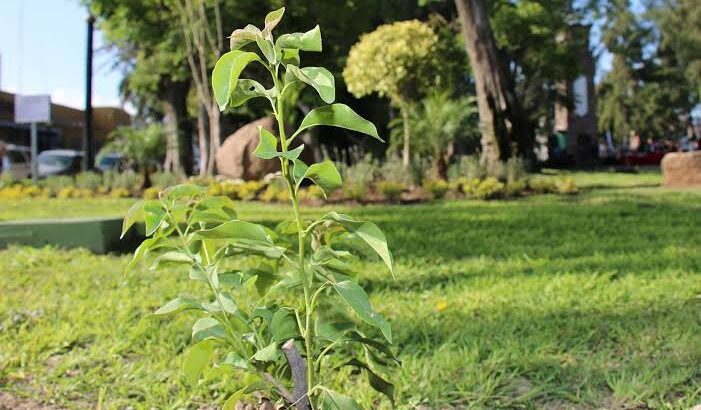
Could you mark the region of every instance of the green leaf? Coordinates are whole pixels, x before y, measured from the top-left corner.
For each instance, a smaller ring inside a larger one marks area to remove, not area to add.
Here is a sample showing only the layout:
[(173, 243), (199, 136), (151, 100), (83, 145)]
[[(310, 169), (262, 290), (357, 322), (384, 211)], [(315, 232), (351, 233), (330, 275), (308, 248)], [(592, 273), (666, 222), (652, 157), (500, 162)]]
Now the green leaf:
[(158, 236), (153, 238), (149, 238), (143, 241), (136, 249), (132, 258), (125, 268), (125, 275), (140, 261), (151, 251), (160, 248), (168, 246), (169, 244), (167, 240)]
[(189, 310), (203, 310), (202, 305), (198, 302), (191, 299), (178, 297), (178, 298), (172, 300), (161, 307), (154, 312), (152, 316), (166, 316), (174, 314), (182, 311)]
[(227, 287), (239, 289), (238, 288), (249, 280), (254, 276), (246, 275), (242, 272), (236, 271), (231, 271), (229, 272), (223, 272), (218, 274), (218, 279), (221, 284)]
[(207, 275), (202, 269), (200, 266), (196, 265), (192, 265), (189, 272), (189, 278), (195, 280), (201, 281), (205, 283), (209, 283), (209, 281)]
[(348, 280), (332, 284), (341, 297), (356, 313), (366, 323), (379, 328), (388, 342), (392, 342), (391, 328), (389, 322), (373, 309), (369, 301), (368, 295), (363, 288), (353, 281)]
[(320, 396), (319, 410), (362, 410), (358, 403), (349, 397), (333, 391), (320, 385), (322, 392)]
[(347, 215), (334, 212), (330, 212), (316, 222), (325, 220), (334, 221), (344, 226), (347, 230), (356, 234), (376, 252), (385, 263), (394, 278), (394, 263), (392, 255), (387, 245), (387, 241), (385, 235), (375, 223), (364, 221), (358, 221)]
[(308, 113), (303, 120), (298, 130), (293, 134), (292, 139), (306, 129), (315, 126), (322, 125), (339, 127), (363, 133), (384, 142), (379, 136), (376, 128), (374, 124), (366, 120), (352, 110), (351, 108), (344, 104), (337, 103), (317, 108)]
[(259, 37), (256, 39), (256, 43), (268, 62), (272, 65), (275, 65), (277, 62), (277, 52), (274, 45), (272, 41), (265, 38)]
[(241, 29), (237, 29), (233, 31), (230, 37), (230, 47), (231, 51), (237, 50), (247, 44), (255, 41), (257, 37), (262, 36), (260, 29), (254, 26), (249, 24), (245, 28)]
[(193, 224), (198, 222), (211, 223), (223, 223), (237, 218), (234, 202), (230, 198), (223, 196), (217, 196), (213, 197), (207, 197), (198, 202), (192, 211), (189, 218), (188, 223)]
[(225, 312), (237, 315), (239, 314), (239, 309), (235, 302), (229, 293), (225, 292), (221, 292), (219, 296), (221, 304)]
[(401, 366), (401, 362), (399, 358), (397, 358), (391, 350), (389, 346), (382, 341), (369, 338), (365, 337), (356, 330), (352, 330), (347, 333), (350, 340), (354, 341), (373, 348), (382, 353), (393, 360), (397, 364)]
[(280, 353), (276, 342), (272, 342), (271, 344), (262, 349), (258, 351), (253, 355), (252, 359), (262, 362), (273, 362), (278, 358)]
[(297, 187), (299, 187), (307, 172), (309, 168), (302, 160), (297, 159), (293, 161), (293, 171), (292, 169), (293, 177)]
[(123, 221), (122, 231), (120, 237), (121, 240), (124, 237), (126, 233), (136, 221), (143, 218), (143, 211), (144, 201), (138, 201), (130, 207)]
[(286, 158), (290, 160), (294, 160), (298, 158), (305, 146), (301, 145), (294, 149), (286, 152), (281, 152), (277, 151), (278, 140), (271, 132), (259, 125), (258, 128), (260, 139), (259, 143), (253, 154), (257, 157), (263, 159), (270, 159), (278, 157)]
[(394, 264), (392, 255), (388, 248), (386, 238), (384, 234), (377, 225), (371, 222), (364, 222), (355, 228), (354, 233), (360, 237), (364, 241), (376, 252), (385, 263), (389, 269), (394, 278)]
[(232, 94), (237, 86), (240, 74), (247, 65), (254, 61), (261, 61), (257, 54), (252, 52), (244, 52), (239, 50), (235, 50), (224, 54), (218, 60), (212, 73), (212, 85), (216, 101), (221, 111), (223, 111), (228, 107)]
[(294, 311), (292, 309), (283, 307), (277, 310), (273, 316), (271, 322), (271, 332), (273, 336), (273, 340), (279, 343), (282, 343), (299, 335), (299, 330)]
[(251, 366), (247, 360), (243, 358), (235, 352), (229, 352), (222, 363), (222, 365), (226, 365), (242, 369), (251, 369)]
[(247, 274), (255, 275), (255, 286), (258, 293), (261, 296), (265, 295), (270, 288), (275, 283), (276, 275), (273, 269), (268, 266), (264, 265), (260, 265), (260, 268), (246, 271)]
[(276, 41), (276, 47), (283, 49), (294, 49), (312, 52), (322, 52), (322, 41), (320, 27), (317, 25), (312, 29), (304, 33), (293, 33), (281, 35)]
[(353, 358), (345, 364), (348, 366), (352, 366), (360, 369), (364, 369), (368, 377), (368, 381), (372, 388), (379, 392), (385, 394), (393, 403), (394, 401), (395, 386), (391, 383), (378, 374), (367, 364), (357, 359)]
[(319, 338), (332, 342), (336, 342), (342, 339), (347, 332), (352, 331), (356, 329), (356, 324), (350, 321), (334, 322), (328, 322), (322, 318), (316, 321), (315, 326), (315, 335)]
[(214, 351), (215, 342), (211, 340), (204, 340), (191, 347), (185, 355), (183, 362), (183, 372), (188, 382), (192, 385), (196, 385), (200, 375), (204, 369), (209, 363), (213, 355)]
[[(296, 182), (297, 189), (298, 189), (303, 179), (308, 178), (321, 188), (325, 196), (327, 196), (334, 190), (342, 185), (342, 180), (340, 175), (333, 162), (329, 160), (319, 163), (313, 164), (308, 167), (299, 160), (294, 160), (295, 165), (293, 171)], [(298, 162), (301, 163), (298, 168)], [(301, 174), (302, 170), (305, 173)]]
[(246, 391), (249, 387), (247, 386), (235, 392), (227, 399), (222, 408), (222, 410), (235, 410), (238, 403), (244, 395)]
[(167, 199), (174, 200), (180, 199), (186, 197), (191, 197), (201, 195), (207, 192), (207, 188), (202, 186), (191, 184), (180, 184), (168, 188), (163, 191), (163, 197)]
[(144, 213), (144, 217), (146, 228), (146, 236), (150, 236), (156, 231), (163, 221), (167, 213), (166, 209), (162, 205), (159, 201), (152, 200), (154, 201), (145, 201), (143, 207)]
[(225, 212), (229, 217), (234, 218), (236, 217), (235, 204), (233, 200), (226, 196), (213, 196), (211, 197), (207, 197), (198, 202), (194, 209), (217, 210), (221, 210)]
[(269, 237), (264, 228), (260, 225), (238, 220), (233, 220), (220, 225), (214, 228), (197, 232), (194, 237), (199, 239), (203, 238), (218, 239), (241, 240), (246, 240), (270, 243)]
[(249, 79), (239, 79), (231, 95), (229, 103), (229, 107), (237, 107), (242, 105), (251, 98), (262, 97), (268, 98), (271, 91), (266, 90), (259, 82)]
[(176, 250), (167, 252), (157, 257), (152, 264), (149, 269), (151, 270), (155, 270), (163, 263), (176, 263), (174, 264), (182, 263), (193, 264), (193, 259), (188, 256), (188, 255), (181, 251)]
[(215, 223), (219, 224), (224, 223), (236, 218), (236, 216), (232, 217), (228, 216), (224, 211), (216, 210), (193, 210), (190, 216), (189, 222), (190, 224), (199, 223)]
[(299, 80), (313, 87), (327, 104), (331, 104), (335, 99), (335, 80), (333, 74), (323, 67), (310, 67), (300, 68), (291, 64), (287, 66), (287, 71), (294, 75)]
[(300, 58), (299, 49), (282, 49), (282, 53), (281, 62), (285, 65), (291, 64), (297, 66), (299, 66), (301, 62)]
[(272, 30), (278, 25), (284, 14), (286, 8), (282, 7), (281, 8), (273, 11), (267, 14), (265, 18), (265, 26), (262, 32), (263, 37), (267, 37), (271, 35)]
[(251, 318), (260, 318), (267, 323), (271, 322), (274, 315), (274, 313), (270, 308), (258, 306), (254, 310), (251, 314)]
[(227, 336), (225, 329), (217, 320), (211, 317), (206, 317), (198, 320), (192, 327), (192, 339), (195, 341), (199, 341), (212, 339), (219, 340), (225, 340)]

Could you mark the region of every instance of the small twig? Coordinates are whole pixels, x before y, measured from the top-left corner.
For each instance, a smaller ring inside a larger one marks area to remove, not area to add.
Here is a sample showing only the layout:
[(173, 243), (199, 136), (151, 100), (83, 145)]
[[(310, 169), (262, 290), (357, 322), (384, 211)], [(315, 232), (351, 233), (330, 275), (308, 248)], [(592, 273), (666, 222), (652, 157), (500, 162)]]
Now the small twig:
[(307, 364), (305, 360), (294, 345), (294, 339), (289, 339), (282, 347), (283, 352), (290, 366), (292, 372), (293, 386), (293, 396), (294, 400), (288, 400), (295, 405), (298, 410), (311, 410), (311, 407), (309, 399), (307, 395), (307, 373), (306, 368)]

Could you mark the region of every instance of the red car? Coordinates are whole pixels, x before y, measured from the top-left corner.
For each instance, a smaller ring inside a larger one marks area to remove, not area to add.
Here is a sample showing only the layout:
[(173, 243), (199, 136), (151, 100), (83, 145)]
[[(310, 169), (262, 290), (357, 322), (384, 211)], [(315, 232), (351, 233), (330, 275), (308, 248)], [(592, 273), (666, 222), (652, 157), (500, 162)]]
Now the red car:
[(623, 155), (621, 159), (624, 165), (629, 166), (659, 166), (662, 159), (667, 152), (638, 152), (636, 153), (627, 153)]

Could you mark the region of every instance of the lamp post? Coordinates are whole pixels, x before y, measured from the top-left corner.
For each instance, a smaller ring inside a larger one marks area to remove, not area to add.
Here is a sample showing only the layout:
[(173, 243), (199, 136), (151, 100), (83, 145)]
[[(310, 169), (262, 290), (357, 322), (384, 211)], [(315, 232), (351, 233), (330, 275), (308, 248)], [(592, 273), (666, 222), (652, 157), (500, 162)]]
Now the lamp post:
[(93, 167), (94, 146), (93, 133), (92, 81), (93, 71), (93, 40), (94, 24), (95, 20), (94, 16), (89, 15), (87, 19), (87, 34), (86, 67), (86, 87), (85, 100), (84, 121), (83, 146), (84, 158), (83, 156), (82, 170), (87, 171)]

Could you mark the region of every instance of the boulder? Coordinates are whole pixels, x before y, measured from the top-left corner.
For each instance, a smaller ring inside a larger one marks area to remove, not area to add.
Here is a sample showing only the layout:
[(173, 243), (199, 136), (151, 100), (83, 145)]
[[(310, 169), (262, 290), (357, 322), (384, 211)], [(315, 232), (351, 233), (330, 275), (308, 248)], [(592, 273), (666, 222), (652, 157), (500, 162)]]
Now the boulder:
[(661, 162), (661, 166), (663, 174), (663, 185), (669, 187), (684, 187), (701, 185), (701, 151), (696, 151), (692, 152), (681, 152), (669, 153), (664, 156)]
[(259, 142), (258, 126), (261, 126), (277, 135), (277, 122), (271, 117), (264, 117), (245, 125), (224, 140), (224, 142), (216, 153), (216, 162), (218, 174), (232, 179), (255, 180), (260, 180), (266, 175), (280, 170), (279, 161), (265, 160), (259, 159), (252, 154)]

